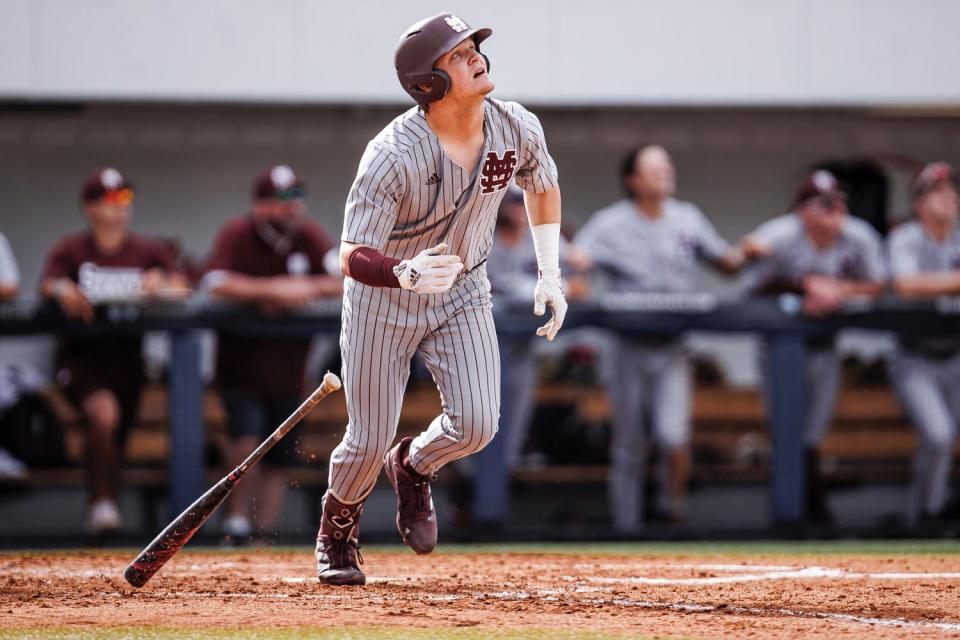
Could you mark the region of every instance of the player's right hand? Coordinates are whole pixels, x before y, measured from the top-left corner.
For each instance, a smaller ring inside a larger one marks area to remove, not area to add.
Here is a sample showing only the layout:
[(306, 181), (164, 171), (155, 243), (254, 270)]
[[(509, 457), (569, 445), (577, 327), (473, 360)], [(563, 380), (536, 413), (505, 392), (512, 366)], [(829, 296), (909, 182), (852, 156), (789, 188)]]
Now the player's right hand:
[(455, 255), (446, 255), (447, 247), (446, 243), (441, 243), (420, 253), (412, 259), (402, 261), (394, 268), (394, 272), (398, 279), (402, 288), (413, 291), (419, 294), (432, 294), (445, 292), (451, 288), (457, 277), (463, 271), (464, 267), (461, 258)]

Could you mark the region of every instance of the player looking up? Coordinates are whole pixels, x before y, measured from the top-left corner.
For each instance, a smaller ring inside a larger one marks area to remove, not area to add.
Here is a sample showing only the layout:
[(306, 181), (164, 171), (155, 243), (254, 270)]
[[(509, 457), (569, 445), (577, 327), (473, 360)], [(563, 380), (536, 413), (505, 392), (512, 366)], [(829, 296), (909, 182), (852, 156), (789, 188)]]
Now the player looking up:
[[(573, 242), (593, 260), (595, 273), (605, 282), (604, 286), (615, 293), (688, 293), (696, 290), (699, 261), (726, 273), (737, 272), (747, 260), (742, 250), (727, 243), (695, 204), (675, 199), (676, 171), (669, 153), (659, 145), (649, 143), (626, 154), (619, 176), (627, 196), (595, 213), (577, 234)], [(608, 386), (613, 409), (608, 495), (612, 524), (619, 533), (636, 533), (643, 524), (643, 485), (649, 445), (643, 423), (644, 412), (650, 417), (650, 432), (661, 462), (662, 478), (657, 517), (676, 524), (685, 518), (685, 497), (689, 471), (690, 412), (692, 385), (688, 350), (682, 335), (673, 333), (632, 338), (617, 337), (609, 359)]]
[[(397, 117), (368, 144), (347, 200), (341, 247), (341, 266), (346, 275), (341, 336), (344, 384), (349, 420), (343, 440), (332, 454), (317, 547), (318, 578), (325, 584), (363, 584), (366, 578), (359, 567), (358, 525), (364, 504), (383, 465), (398, 497), (398, 528), (405, 543), (420, 554), (432, 552), (438, 538), (429, 480), (445, 464), (481, 450), (497, 432), (500, 391), (499, 356), (485, 263), (491, 247), (498, 206), (512, 180), (524, 190), (528, 216), (536, 246), (539, 274), (534, 293), (536, 315), (550, 307), (553, 317), (536, 332), (552, 340), (562, 325), (566, 310), (559, 270), (560, 195), (555, 164), (549, 155), (539, 120), (519, 104), (487, 97), (494, 89), (487, 60), (478, 47), (493, 31), (472, 28), (454, 14), (442, 13), (413, 24), (400, 38), (394, 59), (399, 81), (418, 106)], [(392, 448), (411, 357), (419, 351), (441, 392), (442, 411), (417, 438), (404, 438)]]

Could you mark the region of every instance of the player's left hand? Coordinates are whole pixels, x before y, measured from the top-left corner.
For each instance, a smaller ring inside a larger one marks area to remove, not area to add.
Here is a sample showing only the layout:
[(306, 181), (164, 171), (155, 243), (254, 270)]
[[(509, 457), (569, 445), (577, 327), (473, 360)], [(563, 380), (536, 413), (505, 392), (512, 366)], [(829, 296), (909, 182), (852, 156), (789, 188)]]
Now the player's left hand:
[(545, 324), (537, 329), (536, 335), (547, 337), (548, 341), (552, 341), (563, 324), (568, 305), (563, 293), (560, 280), (560, 270), (541, 272), (534, 291), (534, 315), (543, 316), (548, 305), (552, 313), (551, 319)]

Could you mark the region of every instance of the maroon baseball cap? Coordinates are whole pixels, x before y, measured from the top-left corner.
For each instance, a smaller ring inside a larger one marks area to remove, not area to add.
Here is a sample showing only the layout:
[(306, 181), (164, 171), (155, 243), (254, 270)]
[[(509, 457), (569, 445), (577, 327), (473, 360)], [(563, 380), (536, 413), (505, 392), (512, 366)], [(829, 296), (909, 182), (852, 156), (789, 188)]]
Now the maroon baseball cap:
[(925, 166), (915, 177), (911, 187), (911, 198), (915, 201), (922, 197), (940, 183), (945, 182), (951, 182), (957, 186), (957, 177), (952, 167), (947, 162), (934, 162)]
[(133, 186), (116, 168), (108, 167), (99, 170), (90, 176), (83, 184), (81, 191), (81, 200), (86, 203), (94, 202), (101, 199), (107, 193), (126, 189), (133, 190)]
[(848, 195), (844, 192), (835, 176), (831, 172), (824, 169), (819, 169), (810, 172), (798, 186), (794, 196), (793, 206), (796, 207), (813, 198), (824, 196), (836, 197), (846, 200)]
[(281, 199), (285, 200), (305, 197), (305, 191), (303, 183), (291, 167), (287, 165), (276, 165), (261, 173), (256, 179), (253, 188), (253, 198), (258, 199)]

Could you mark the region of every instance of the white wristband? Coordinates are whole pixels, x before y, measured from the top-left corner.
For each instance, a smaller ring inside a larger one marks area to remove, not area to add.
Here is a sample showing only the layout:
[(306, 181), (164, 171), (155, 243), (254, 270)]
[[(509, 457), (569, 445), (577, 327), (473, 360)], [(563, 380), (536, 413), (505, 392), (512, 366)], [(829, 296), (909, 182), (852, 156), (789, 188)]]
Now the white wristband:
[(539, 273), (559, 273), (559, 253), (560, 223), (548, 223), (534, 226), (531, 228)]

